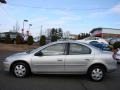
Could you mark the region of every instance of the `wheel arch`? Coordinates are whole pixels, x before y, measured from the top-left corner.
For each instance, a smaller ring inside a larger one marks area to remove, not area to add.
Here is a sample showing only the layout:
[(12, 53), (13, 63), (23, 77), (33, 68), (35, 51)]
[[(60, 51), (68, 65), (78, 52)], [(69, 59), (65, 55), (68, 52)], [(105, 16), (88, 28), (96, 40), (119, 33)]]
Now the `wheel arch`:
[(18, 61), (14, 61), (10, 66), (10, 71), (9, 69), (10, 73), (12, 69), (14, 64), (17, 63), (21, 62), (26, 64), (29, 68), (29, 69), (31, 73), (31, 69), (29, 64), (28, 63), (28, 62), (21, 60), (16, 60)]
[(96, 63), (91, 65), (90, 65), (87, 71), (87, 73), (88, 73), (90, 69), (96, 66), (98, 66), (102, 67), (105, 71), (106, 72), (107, 72), (107, 68), (104, 64), (100, 63)]

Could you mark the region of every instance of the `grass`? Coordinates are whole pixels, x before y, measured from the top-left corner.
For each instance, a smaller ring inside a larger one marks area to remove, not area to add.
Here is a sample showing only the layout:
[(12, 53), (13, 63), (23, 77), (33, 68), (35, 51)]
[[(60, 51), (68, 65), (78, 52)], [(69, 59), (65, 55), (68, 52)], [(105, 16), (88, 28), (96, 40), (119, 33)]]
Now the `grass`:
[(0, 50), (4, 50), (13, 51), (23, 51), (35, 48), (38, 48), (40, 46), (36, 44), (31, 45), (23, 44), (15, 45), (17, 44), (6, 44), (0, 43)]

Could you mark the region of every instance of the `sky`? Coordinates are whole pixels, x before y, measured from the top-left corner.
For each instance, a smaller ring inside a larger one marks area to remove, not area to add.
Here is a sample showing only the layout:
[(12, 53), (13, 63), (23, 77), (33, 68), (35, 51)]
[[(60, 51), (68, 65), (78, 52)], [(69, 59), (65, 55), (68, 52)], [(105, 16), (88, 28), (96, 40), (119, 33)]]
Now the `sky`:
[(45, 32), (46, 32), (47, 29), (52, 28), (62, 28), (64, 32), (68, 31), (72, 34), (88, 33), (94, 28), (100, 27), (111, 28), (115, 28), (120, 29), (120, 0), (6, 0), (7, 2), (7, 4), (0, 4), (0, 32), (8, 31), (13, 29), (13, 27), (16, 23), (17, 22), (19, 24), (20, 28), (19, 32), (21, 32), (21, 30), (23, 27), (23, 20), (28, 20), (28, 22), (25, 22), (25, 30), (28, 30), (29, 28), (29, 24), (32, 24), (30, 31), (32, 35), (36, 36), (40, 34), (41, 27), (42, 25), (42, 31)]

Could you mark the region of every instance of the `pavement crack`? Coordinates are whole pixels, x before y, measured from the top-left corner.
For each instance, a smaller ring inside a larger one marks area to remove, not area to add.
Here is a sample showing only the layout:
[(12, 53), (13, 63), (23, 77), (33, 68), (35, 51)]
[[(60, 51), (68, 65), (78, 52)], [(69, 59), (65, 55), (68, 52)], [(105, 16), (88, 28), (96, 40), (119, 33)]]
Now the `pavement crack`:
[(84, 89), (85, 90), (89, 90), (87, 88), (81, 80), (81, 85)]

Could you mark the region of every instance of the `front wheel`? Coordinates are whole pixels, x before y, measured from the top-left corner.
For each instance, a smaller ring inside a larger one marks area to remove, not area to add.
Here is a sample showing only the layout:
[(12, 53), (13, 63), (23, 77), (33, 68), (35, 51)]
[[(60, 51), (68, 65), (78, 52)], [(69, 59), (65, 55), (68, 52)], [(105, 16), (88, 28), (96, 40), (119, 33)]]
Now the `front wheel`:
[(30, 74), (30, 69), (28, 65), (22, 62), (20, 62), (13, 64), (12, 71), (12, 72), (16, 77), (21, 78), (22, 78)]
[(97, 66), (93, 66), (95, 67), (90, 68), (88, 72), (88, 74), (89, 78), (93, 80), (94, 81), (99, 81), (103, 80), (103, 79), (105, 75), (105, 71), (103, 67)]

